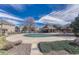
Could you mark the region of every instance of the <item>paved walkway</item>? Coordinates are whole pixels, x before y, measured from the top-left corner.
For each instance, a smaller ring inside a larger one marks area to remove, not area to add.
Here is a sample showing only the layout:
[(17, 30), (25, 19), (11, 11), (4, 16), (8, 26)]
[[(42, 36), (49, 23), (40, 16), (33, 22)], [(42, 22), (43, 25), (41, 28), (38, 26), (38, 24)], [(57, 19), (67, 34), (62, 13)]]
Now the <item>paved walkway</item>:
[(31, 51), (31, 55), (42, 55), (42, 54), (39, 50), (36, 43), (32, 43)]
[(65, 40), (74, 40), (76, 38), (74, 37), (70, 37), (72, 36), (68, 37), (61, 36), (63, 37), (60, 36), (56, 37), (58, 36), (46, 37), (27, 37), (23, 35), (25, 34), (15, 34), (17, 35), (12, 35), (7, 37), (6, 39), (12, 42), (19, 40), (22, 40), (24, 44), (25, 43), (31, 43), (32, 44), (31, 51), (31, 55), (42, 55), (42, 54), (39, 50), (37, 46), (38, 43), (41, 42), (56, 41)]

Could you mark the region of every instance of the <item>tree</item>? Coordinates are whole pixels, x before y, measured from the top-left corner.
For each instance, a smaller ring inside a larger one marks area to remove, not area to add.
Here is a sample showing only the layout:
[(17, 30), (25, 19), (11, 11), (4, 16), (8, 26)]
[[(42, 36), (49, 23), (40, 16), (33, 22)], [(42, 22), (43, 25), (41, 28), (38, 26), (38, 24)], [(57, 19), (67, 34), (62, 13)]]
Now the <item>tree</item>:
[(72, 22), (70, 26), (72, 27), (72, 30), (76, 37), (78, 37), (73, 41), (73, 45), (74, 44), (79, 46), (79, 16), (74, 19), (76, 20)]
[(70, 26), (71, 26), (72, 30), (76, 37), (78, 37), (79, 35), (79, 16), (74, 19), (76, 20), (72, 22)]
[(15, 32), (19, 33), (20, 31), (20, 29), (17, 25), (15, 28)]
[(29, 17), (25, 20), (25, 24), (27, 27), (28, 31), (32, 31), (30, 30), (35, 27), (35, 22), (34, 18), (30, 17)]
[(35, 20), (34, 22), (34, 18), (30, 17), (29, 16), (26, 20), (27, 24), (27, 26), (34, 26)]
[(0, 22), (1, 30), (1, 35), (4, 35), (3, 30), (3, 21), (4, 23), (3, 18), (0, 18)]
[(25, 26), (23, 26), (22, 31), (22, 32), (26, 32), (27, 31), (27, 27)]

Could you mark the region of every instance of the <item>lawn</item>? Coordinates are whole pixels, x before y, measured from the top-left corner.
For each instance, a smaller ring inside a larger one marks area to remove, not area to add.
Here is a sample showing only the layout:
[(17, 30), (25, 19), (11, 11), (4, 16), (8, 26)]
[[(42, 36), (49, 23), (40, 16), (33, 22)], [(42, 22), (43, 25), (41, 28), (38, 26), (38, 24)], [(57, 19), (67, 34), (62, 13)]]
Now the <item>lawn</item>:
[(71, 54), (79, 54), (79, 46), (73, 45), (70, 44), (71, 41), (65, 40), (61, 41), (57, 41), (53, 42), (40, 42), (38, 45), (39, 50), (43, 53), (49, 53), (51, 51), (56, 51), (65, 50)]

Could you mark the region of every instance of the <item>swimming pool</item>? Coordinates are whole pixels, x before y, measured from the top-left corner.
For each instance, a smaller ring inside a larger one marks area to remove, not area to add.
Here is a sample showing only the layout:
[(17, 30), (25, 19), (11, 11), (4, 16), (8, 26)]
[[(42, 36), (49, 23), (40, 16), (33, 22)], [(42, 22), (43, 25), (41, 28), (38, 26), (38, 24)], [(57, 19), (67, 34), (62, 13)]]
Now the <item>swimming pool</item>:
[(25, 36), (32, 37), (46, 37), (53, 36), (48, 33), (26, 33)]
[(58, 36), (73, 36), (73, 33), (64, 33), (66, 34), (62, 33), (25, 33), (24, 37), (25, 36), (30, 37), (45, 37)]

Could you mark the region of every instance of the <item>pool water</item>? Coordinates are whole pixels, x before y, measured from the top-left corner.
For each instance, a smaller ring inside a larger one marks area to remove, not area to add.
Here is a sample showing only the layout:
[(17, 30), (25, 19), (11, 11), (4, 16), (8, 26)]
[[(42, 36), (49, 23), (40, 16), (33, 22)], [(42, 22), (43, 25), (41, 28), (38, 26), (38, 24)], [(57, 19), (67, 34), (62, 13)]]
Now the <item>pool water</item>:
[(27, 34), (24, 36), (31, 37), (48, 37), (52, 35), (42, 34)]

